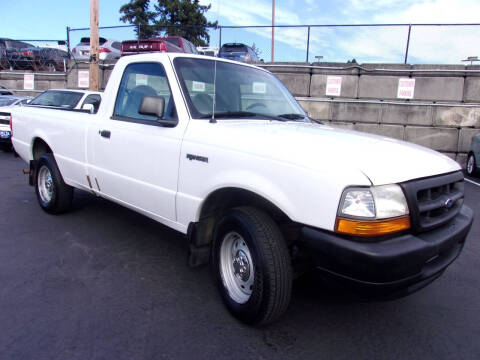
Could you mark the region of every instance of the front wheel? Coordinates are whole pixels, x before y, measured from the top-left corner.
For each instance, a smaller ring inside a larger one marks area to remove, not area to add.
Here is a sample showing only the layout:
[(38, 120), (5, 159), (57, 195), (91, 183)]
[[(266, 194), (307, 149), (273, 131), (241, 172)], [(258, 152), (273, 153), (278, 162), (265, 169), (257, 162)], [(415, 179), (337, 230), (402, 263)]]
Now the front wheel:
[(73, 188), (65, 183), (52, 154), (43, 154), (37, 162), (35, 181), (37, 198), (42, 209), (47, 212), (53, 214), (59, 214), (67, 211), (71, 204), (73, 196)]
[(469, 176), (474, 175), (476, 171), (476, 164), (474, 154), (470, 153), (468, 156), (467, 160), (466, 171)]
[(285, 241), (277, 225), (267, 214), (257, 209), (248, 207), (241, 207), (230, 210), (216, 226), (212, 251), (212, 268), (219, 290), (228, 309), (237, 319), (250, 324), (265, 324), (274, 320), (284, 313), (290, 302), (292, 283), (291, 261)]

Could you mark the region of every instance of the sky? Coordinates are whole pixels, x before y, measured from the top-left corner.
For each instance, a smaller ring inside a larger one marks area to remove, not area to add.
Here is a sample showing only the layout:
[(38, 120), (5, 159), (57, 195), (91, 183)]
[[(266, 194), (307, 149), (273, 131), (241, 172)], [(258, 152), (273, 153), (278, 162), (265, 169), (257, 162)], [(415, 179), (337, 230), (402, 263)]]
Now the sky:
[[(480, 23), (480, 0), (276, 0), (275, 21), (277, 25), (334, 24), (435, 23)], [(404, 61), (408, 27), (374, 28), (355, 27), (345, 28), (313, 28), (310, 32), (309, 62), (316, 61), (315, 56), (324, 56), (322, 61), (345, 62), (354, 58), (357, 62), (400, 63)], [(72, 28), (89, 28), (89, 0), (44, 0), (40, 2), (29, 0), (0, 0), (2, 16), (0, 37), (23, 39), (66, 39), (66, 26)], [(480, 26), (442, 27), (412, 27), (410, 42), (408, 62), (412, 64), (421, 63), (445, 63), (458, 64), (468, 56), (480, 56)], [(206, 17), (212, 21), (218, 20), (219, 25), (271, 25), (272, 2), (261, 0), (200, 0), (201, 4), (212, 5)], [(275, 29), (275, 61), (306, 61), (308, 28), (292, 28)], [(252, 28), (248, 29), (222, 29), (222, 42), (242, 42), (250, 45), (255, 44), (261, 51), (260, 57), (267, 61), (271, 60), (271, 28)], [(99, 0), (99, 12), (100, 26), (126, 25), (119, 20), (119, 7), (128, 0)], [(100, 31), (101, 36), (118, 40), (127, 40), (136, 37), (131, 29), (109, 29)], [(74, 46), (81, 37), (90, 35), (88, 31), (72, 31), (71, 42)], [(210, 44), (218, 47), (220, 35), (218, 30), (212, 30)], [(31, 42), (41, 46), (42, 42)]]

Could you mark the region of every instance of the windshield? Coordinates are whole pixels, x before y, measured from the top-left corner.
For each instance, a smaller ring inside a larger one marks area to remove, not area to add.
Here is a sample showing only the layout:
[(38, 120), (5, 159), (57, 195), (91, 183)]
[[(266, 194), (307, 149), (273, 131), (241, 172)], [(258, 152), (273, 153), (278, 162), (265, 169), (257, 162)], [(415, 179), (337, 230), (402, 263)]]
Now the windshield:
[(0, 107), (4, 106), (8, 106), (14, 104), (17, 99), (1, 99), (0, 97)]
[(247, 47), (245, 45), (241, 44), (228, 44), (222, 46), (220, 52), (245, 52), (247, 51)]
[(179, 38), (164, 37), (166, 38), (161, 38), (161, 39), (166, 41), (176, 46), (180, 47), (180, 45)]
[[(237, 64), (211, 60), (179, 57), (174, 60), (174, 65), (184, 92), (190, 112), (193, 118), (206, 118), (215, 113), (215, 118), (227, 117), (236, 118), (245, 118), (252, 117), (268, 119), (289, 120), (306, 120), (306, 115), (293, 97), (278, 79), (270, 73), (262, 70)], [(213, 102), (214, 94), (215, 87), (215, 105)], [(215, 62), (216, 64), (216, 76), (215, 73)]]
[(39, 95), (30, 102), (29, 105), (36, 105), (58, 107), (72, 109), (76, 106), (82, 97), (84, 93), (77, 92), (63, 91), (59, 91), (51, 90), (43, 93)]

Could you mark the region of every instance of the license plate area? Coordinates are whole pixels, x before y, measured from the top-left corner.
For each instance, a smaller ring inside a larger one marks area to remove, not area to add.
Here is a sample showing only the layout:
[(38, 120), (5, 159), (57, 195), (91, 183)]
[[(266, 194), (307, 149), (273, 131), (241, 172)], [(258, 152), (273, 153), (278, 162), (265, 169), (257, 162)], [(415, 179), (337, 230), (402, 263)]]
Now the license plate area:
[(0, 131), (0, 138), (5, 139), (9, 139), (11, 136), (11, 132), (9, 131)]

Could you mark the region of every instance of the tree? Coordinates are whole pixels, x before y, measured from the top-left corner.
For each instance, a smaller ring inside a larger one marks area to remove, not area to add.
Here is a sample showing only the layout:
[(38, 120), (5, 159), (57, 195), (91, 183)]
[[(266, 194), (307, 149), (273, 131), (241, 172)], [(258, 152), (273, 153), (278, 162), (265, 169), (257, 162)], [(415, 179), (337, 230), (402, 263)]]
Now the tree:
[(260, 58), (261, 53), (262, 55), (262, 50), (258, 48), (254, 42), (253, 42), (251, 47), (252, 49), (259, 58)]
[[(142, 37), (149, 37), (157, 35), (162, 32), (170, 36), (182, 36), (197, 46), (204, 46), (208, 45), (210, 38), (207, 27), (217, 27), (217, 22), (208, 22), (204, 14), (211, 8), (211, 5), (205, 6), (199, 4), (199, 0), (158, 0), (154, 6), (154, 11), (149, 10), (150, 0), (129, 0), (131, 1), (120, 8), (120, 12), (125, 14), (119, 19), (122, 21), (142, 25), (140, 29)], [(146, 27), (144, 32), (142, 27)], [(149, 24), (153, 26), (145, 26)]]
[(155, 19), (155, 13), (149, 10), (149, 4), (150, 0), (131, 0), (126, 4), (120, 7), (120, 13), (125, 14), (120, 17), (121, 22), (127, 22), (131, 24), (141, 25), (135, 29), (136, 36), (142, 39), (151, 37), (157, 34), (156, 28), (149, 23)]
[(156, 22), (158, 30), (164, 31), (171, 36), (177, 35), (185, 38), (197, 46), (205, 46), (209, 44), (210, 37), (207, 31), (207, 27), (216, 27), (218, 22), (208, 22), (204, 14), (211, 8), (211, 5), (205, 6), (199, 4), (199, 0), (159, 0), (155, 6), (155, 11), (159, 18)]

